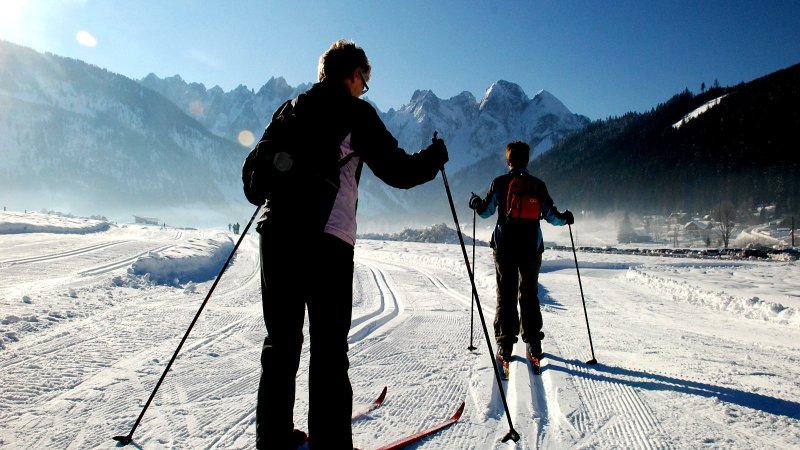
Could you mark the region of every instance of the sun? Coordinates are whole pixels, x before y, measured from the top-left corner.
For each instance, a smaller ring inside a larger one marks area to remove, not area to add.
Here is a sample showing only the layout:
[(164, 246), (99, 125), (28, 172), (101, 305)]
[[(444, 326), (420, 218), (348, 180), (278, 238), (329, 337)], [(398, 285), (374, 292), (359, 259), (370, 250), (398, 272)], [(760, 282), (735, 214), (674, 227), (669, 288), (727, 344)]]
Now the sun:
[(2, 0), (0, 3), (0, 38), (15, 41), (20, 41), (24, 27), (22, 19), (28, 5), (28, 0)]

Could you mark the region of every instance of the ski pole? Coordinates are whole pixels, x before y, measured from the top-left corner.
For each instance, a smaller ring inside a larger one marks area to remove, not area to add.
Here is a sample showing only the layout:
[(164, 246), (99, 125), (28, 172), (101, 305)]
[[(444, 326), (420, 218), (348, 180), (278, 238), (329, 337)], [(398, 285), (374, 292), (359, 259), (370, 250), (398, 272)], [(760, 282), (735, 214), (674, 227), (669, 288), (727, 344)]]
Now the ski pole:
[(113, 439), (120, 442), (124, 446), (130, 444), (134, 433), (159, 388), (194, 326), (216, 287), (236, 251), (243, 240), (260, 209), (260, 205), (256, 209), (220, 271), (190, 325), (166, 367), (160, 378), (129, 433), (125, 436), (114, 436)]
[[(473, 272), (471, 269), (468, 256), (458, 220), (457, 215), (448, 181), (446, 175), (444, 167), (442, 167), (441, 172), (450, 206), (453, 216), (463, 255), (470, 280), (474, 297), (482, 324), (485, 338), (494, 370), (495, 377), (510, 428), (509, 432), (503, 437), (502, 442), (506, 442), (510, 439), (516, 442), (521, 438), (514, 428), (504, 389), (503, 388), (493, 350), (491, 343), (490, 337), (486, 323), (479, 300)], [(436, 132), (434, 132), (434, 139), (436, 136)]]
[(590, 346), (591, 351), (592, 359), (585, 363), (591, 365), (598, 364), (594, 353), (591, 335), (585, 301), (584, 294), (581, 281), (576, 252), (575, 245), (572, 232), (571, 225), (568, 224), (572, 246), (573, 255), (574, 255), (576, 269), (583, 306), (584, 312), (587, 328)]
[[(474, 313), (474, 302), (475, 296), (473, 292), (471, 299), (471, 311), (470, 334), (470, 345), (467, 350), (473, 351), (477, 349), (473, 343), (473, 335)], [(475, 272), (475, 258), (476, 236), (476, 212), (477, 211), (473, 210), (473, 232), (472, 255), (472, 269), (473, 275)]]

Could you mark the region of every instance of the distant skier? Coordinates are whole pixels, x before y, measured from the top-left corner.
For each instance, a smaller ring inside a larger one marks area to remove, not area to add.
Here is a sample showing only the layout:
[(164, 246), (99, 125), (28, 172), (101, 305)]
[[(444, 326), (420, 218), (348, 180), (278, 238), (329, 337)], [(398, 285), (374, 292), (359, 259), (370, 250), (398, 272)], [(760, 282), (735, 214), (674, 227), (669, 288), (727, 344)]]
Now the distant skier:
[[(526, 352), (529, 359), (540, 359), (542, 354), (541, 340), (543, 336), (541, 330), (543, 325), (538, 296), (538, 279), (544, 248), (540, 224), (540, 218), (554, 225), (574, 224), (574, 216), (570, 211), (558, 212), (544, 182), (530, 174), (527, 169), (530, 151), (529, 145), (521, 141), (513, 141), (506, 146), (505, 155), (509, 172), (494, 179), (485, 197), (481, 198), (473, 193), (469, 201), (469, 207), (474, 210), (483, 218), (488, 218), (498, 210), (498, 220), (491, 239), (496, 270), (497, 292), (497, 304), (494, 325), (495, 338), (498, 346), (498, 357), (506, 367), (511, 358), (513, 345), (519, 333), (526, 344)], [(519, 317), (516, 309), (519, 301)]]
[[(407, 189), (433, 180), (448, 159), (446, 145), (437, 138), (425, 149), (413, 155), (407, 154), (388, 131), (373, 106), (358, 97), (366, 93), (371, 68), (365, 52), (353, 42), (341, 40), (334, 43), (319, 59), (318, 82), (290, 104), (298, 126), (296, 142), (317, 142), (311, 149), (317, 155), (333, 155), (333, 170), (308, 175), (290, 198), (274, 198), (267, 201), (257, 228), (260, 238), (262, 305), (267, 332), (261, 355), (262, 372), (259, 386), (256, 427), (258, 448), (285, 449), (301, 443), (306, 434), (294, 429), (293, 416), (296, 377), (301, 357), (304, 315), (308, 311), (310, 342), (308, 409), (309, 445), (312, 450), (352, 448), (352, 389), (348, 375), (348, 334), (351, 321), (354, 244), (356, 240), (356, 210), (359, 178), (365, 162), (379, 179), (394, 187)], [(275, 115), (274, 123), (265, 132), (262, 142), (271, 141), (270, 130), (280, 130), (283, 106)], [(331, 185), (337, 190), (327, 196)]]

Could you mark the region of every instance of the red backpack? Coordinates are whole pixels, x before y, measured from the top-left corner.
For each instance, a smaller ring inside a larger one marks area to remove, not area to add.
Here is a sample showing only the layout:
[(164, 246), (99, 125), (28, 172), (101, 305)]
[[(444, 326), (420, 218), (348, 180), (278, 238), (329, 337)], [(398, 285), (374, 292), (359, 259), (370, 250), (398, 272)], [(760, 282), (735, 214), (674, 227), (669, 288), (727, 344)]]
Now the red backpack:
[(520, 219), (533, 220), (539, 220), (540, 216), (540, 203), (539, 199), (536, 195), (533, 183), (523, 174), (516, 174), (512, 178), (509, 184), (506, 200), (507, 204), (506, 217), (508, 221)]

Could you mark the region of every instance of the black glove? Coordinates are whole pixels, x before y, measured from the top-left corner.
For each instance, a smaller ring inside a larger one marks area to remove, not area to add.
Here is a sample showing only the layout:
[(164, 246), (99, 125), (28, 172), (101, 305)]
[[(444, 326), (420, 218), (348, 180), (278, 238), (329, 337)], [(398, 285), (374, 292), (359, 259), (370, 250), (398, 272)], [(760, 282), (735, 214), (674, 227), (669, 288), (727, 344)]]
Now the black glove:
[(431, 159), (437, 167), (444, 167), (444, 164), (449, 160), (448, 153), (447, 149), (442, 139), (437, 138), (437, 132), (434, 132), (432, 143), (425, 150), (426, 153), (429, 154)]
[(469, 207), (474, 210), (477, 210), (480, 206), (482, 201), (480, 197), (474, 193), (471, 193), (471, 196), (469, 202)]
[(561, 219), (566, 221), (567, 224), (570, 225), (575, 223), (574, 218), (574, 216), (572, 212), (568, 210), (566, 210), (562, 213), (558, 213), (556, 216)]

